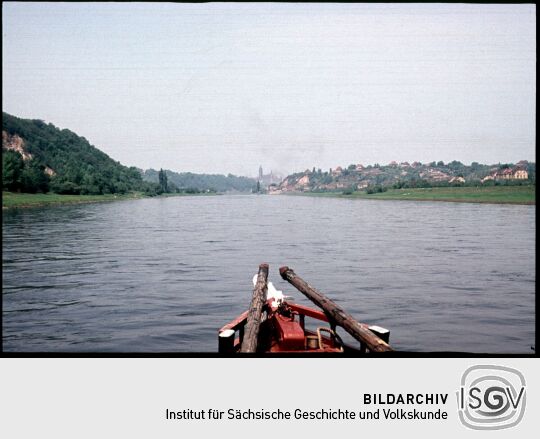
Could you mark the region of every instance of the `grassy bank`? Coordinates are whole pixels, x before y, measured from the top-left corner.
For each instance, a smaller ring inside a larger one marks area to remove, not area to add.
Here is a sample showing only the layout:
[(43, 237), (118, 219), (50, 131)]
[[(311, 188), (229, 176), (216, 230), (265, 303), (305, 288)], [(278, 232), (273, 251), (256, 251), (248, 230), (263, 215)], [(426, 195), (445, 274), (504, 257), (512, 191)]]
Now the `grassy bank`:
[[(16, 208), (23, 208), (45, 206), (50, 205), (73, 204), (114, 201), (145, 198), (148, 196), (141, 192), (137, 192), (121, 195), (115, 194), (101, 195), (61, 195), (53, 193), (42, 194), (40, 193), (35, 194), (6, 192), (2, 192), (2, 205), (3, 209)], [(165, 197), (188, 196), (203, 196), (218, 195), (215, 193), (165, 193), (154, 198)]]
[(3, 209), (10, 208), (20, 208), (64, 204), (72, 204), (98, 202), (122, 200), (131, 199), (135, 199), (144, 197), (143, 193), (133, 193), (122, 195), (115, 195), (111, 194), (105, 195), (61, 195), (53, 193), (42, 194), (40, 193), (33, 194), (25, 193), (2, 192), (2, 205)]
[(348, 195), (337, 193), (302, 193), (302, 195), (315, 196), (325, 196), (345, 198), (354, 198), (380, 200), (404, 200), (427, 201), (465, 202), (476, 203), (513, 204), (535, 204), (535, 186), (491, 186), (489, 187), (450, 187), (428, 188), (402, 189), (390, 189), (384, 192), (369, 194), (365, 192), (354, 192)]

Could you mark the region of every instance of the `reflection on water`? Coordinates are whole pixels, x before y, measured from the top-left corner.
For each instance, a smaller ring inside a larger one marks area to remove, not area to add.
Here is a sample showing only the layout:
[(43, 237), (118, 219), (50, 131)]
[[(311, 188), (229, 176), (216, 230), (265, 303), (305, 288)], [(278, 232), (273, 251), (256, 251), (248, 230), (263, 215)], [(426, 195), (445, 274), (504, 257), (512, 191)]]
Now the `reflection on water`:
[(475, 204), (377, 201), (277, 196), (220, 196), (148, 199), (99, 204), (54, 207), (3, 212), (3, 341), (4, 351), (42, 351), (215, 352), (217, 329), (247, 308), (251, 297), (251, 279), (261, 261), (270, 263), (270, 278), (278, 288), (302, 303), (309, 302), (279, 277), (278, 268), (287, 264), (311, 284), (327, 294), (359, 320), (389, 328), (394, 349), (418, 351), (459, 351), (509, 353), (531, 353), (530, 346), (534, 344), (535, 244), (535, 207)]

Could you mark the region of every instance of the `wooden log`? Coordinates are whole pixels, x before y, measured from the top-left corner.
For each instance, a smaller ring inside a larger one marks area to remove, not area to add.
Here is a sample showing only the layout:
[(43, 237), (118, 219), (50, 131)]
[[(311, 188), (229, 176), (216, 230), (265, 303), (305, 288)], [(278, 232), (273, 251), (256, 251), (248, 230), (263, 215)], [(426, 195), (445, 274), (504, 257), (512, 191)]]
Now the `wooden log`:
[(243, 338), (241, 348), (241, 353), (255, 353), (257, 349), (259, 331), (260, 327), (263, 306), (266, 301), (268, 272), (269, 268), (268, 264), (260, 264), (256, 283), (253, 292), (251, 303), (248, 312), (248, 316)]
[(285, 266), (280, 268), (280, 274), (282, 278), (290, 283), (324, 311), (331, 323), (333, 321), (345, 329), (349, 334), (368, 348), (372, 352), (385, 352), (394, 350), (388, 344), (369, 330), (365, 328), (350, 315), (333, 302), (323, 294), (311, 286), (301, 278), (295, 274), (293, 270)]

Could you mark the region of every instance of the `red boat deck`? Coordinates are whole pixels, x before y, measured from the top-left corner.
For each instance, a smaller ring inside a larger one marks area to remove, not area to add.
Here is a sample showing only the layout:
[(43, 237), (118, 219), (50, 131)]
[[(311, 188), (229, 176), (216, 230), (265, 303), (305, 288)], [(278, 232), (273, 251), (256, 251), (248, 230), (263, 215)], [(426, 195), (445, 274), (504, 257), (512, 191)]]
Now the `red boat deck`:
[[(266, 353), (337, 353), (346, 350), (361, 350), (345, 346), (333, 328), (328, 325), (329, 321), (327, 317), (323, 312), (298, 304), (285, 302), (278, 308), (273, 307), (273, 301), (268, 301), (265, 306), (266, 312), (266, 318), (261, 324), (258, 352)], [(239, 352), (243, 337), (244, 327), (247, 322), (248, 310), (219, 330), (219, 334), (227, 334), (227, 331), (234, 331), (235, 335), (233, 347), (233, 352)], [(305, 328), (305, 317), (326, 323), (326, 326), (318, 327), (314, 332)], [(368, 325), (362, 324), (367, 329)]]
[[(268, 282), (268, 264), (261, 263), (257, 274), (253, 279), (254, 287), (250, 309), (219, 330), (219, 352), (225, 354), (244, 353), (338, 353), (349, 351), (364, 353), (389, 352), (393, 350), (388, 343), (390, 333), (387, 329), (358, 322), (354, 317), (347, 313), (323, 294), (308, 284), (289, 267), (283, 266), (279, 270), (281, 276), (322, 309), (318, 310), (293, 303), (288, 303), (282, 292), (275, 289), (272, 283)], [(337, 326), (344, 330), (360, 344), (359, 348), (346, 345), (336, 331)], [(316, 325), (323, 321), (325, 326), (315, 326), (315, 330), (306, 329), (306, 317), (316, 321)]]

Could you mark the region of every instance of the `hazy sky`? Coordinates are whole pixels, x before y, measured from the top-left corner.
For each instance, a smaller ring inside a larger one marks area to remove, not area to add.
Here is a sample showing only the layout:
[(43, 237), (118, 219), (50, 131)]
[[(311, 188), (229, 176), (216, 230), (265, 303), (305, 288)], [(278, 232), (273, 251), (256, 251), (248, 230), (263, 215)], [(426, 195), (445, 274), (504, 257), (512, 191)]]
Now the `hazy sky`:
[(256, 175), (259, 167), (287, 173), (317, 166), (324, 169), (356, 163), (368, 164), (407, 161), (515, 162), (522, 159), (535, 160), (536, 26), (535, 5), (369, 4), (304, 4), (34, 3), (3, 3), (3, 111), (24, 118), (37, 118), (74, 131), (123, 164), (184, 171)]

